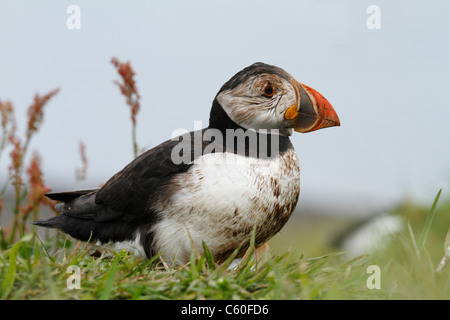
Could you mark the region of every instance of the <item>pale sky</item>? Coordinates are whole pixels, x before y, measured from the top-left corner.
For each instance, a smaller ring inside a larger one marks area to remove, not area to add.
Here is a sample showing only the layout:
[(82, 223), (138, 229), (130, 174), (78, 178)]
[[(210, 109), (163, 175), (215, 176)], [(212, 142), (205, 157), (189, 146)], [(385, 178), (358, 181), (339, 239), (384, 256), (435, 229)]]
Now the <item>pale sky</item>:
[[(430, 206), (439, 188), (443, 188), (443, 198), (448, 195), (450, 184), (450, 42), (449, 1), (372, 1), (352, 0), (266, 1), (115, 1), (49, 0), (45, 1), (3, 0), (0, 4), (0, 99), (13, 101), (21, 134), (25, 129), (26, 111), (37, 91), (42, 95), (57, 87), (62, 89), (46, 108), (43, 126), (32, 142), (31, 151), (37, 149), (42, 157), (45, 183), (56, 190), (94, 187), (104, 182), (132, 160), (131, 129), (128, 107), (113, 82), (119, 78), (109, 59), (114, 56), (131, 63), (137, 74), (136, 79), (142, 106), (138, 119), (137, 137), (140, 148), (150, 148), (170, 138), (173, 131), (180, 128), (194, 130), (194, 120), (207, 125), (211, 103), (222, 84), (242, 68), (259, 61), (279, 66), (303, 83), (322, 93), (334, 107), (341, 119), (341, 126), (306, 134), (294, 134), (291, 139), (299, 155), (301, 168), (300, 210), (303, 203), (318, 203), (336, 206), (384, 208), (408, 197)], [(80, 139), (86, 145), (89, 164), (88, 179), (78, 186), (75, 180), (75, 168), (82, 166), (77, 146)], [(80, 29), (68, 29), (66, 8), (76, 4), (80, 9)], [(375, 4), (380, 10), (380, 29), (369, 29), (366, 23), (371, 15), (366, 9)], [(0, 185), (6, 180), (8, 156), (4, 153), (0, 159)]]

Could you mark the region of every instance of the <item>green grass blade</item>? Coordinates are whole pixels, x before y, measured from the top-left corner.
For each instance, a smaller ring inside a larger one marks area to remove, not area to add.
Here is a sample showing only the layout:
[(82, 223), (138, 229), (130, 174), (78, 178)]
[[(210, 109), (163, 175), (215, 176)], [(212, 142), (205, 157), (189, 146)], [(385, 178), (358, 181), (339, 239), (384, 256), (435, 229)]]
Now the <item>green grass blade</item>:
[(204, 241), (202, 241), (202, 244), (208, 268), (208, 269), (213, 270), (215, 270), (215, 266), (214, 259), (209, 249)]
[(118, 267), (118, 257), (115, 257), (112, 264), (110, 269), (108, 272), (105, 282), (103, 290), (100, 297), (100, 300), (108, 300), (111, 295), (112, 291), (112, 287), (114, 282)]
[(43, 250), (47, 256), (47, 258), (48, 258), (53, 261), (52, 259), (53, 259), (46, 248), (43, 242), (40, 238), (38, 234), (34, 230), (34, 235), (38, 240), (40, 244), (43, 249)]
[(444, 243), (444, 251), (445, 251), (449, 250), (450, 246), (450, 227), (449, 229), (446, 236)]
[(250, 242), (248, 250), (246, 253), (247, 256), (244, 256), (244, 260), (240, 262), (238, 270), (238, 276), (239, 276), (246, 270), (252, 259), (253, 257), (254, 259), (255, 245), (256, 234), (257, 220), (255, 224), (254, 224), (250, 240)]
[[(196, 259), (196, 254), (194, 250), (191, 251), (190, 266), (190, 270), (192, 279), (196, 279), (199, 277), (199, 273), (197, 264), (198, 263), (199, 262), (201, 262)], [(196, 264), (196, 260), (197, 262)]]
[(2, 283), (1, 288), (1, 295), (2, 299), (5, 299), (10, 293), (13, 287), (15, 281), (16, 273), (16, 264), (17, 254), (21, 244), (19, 240), (12, 248), (10, 252), (9, 263), (9, 265)]
[(241, 247), (238, 247), (224, 262), (215, 269), (212, 275), (212, 279), (213, 278), (220, 276), (230, 265), (237, 255), (241, 249)]
[(442, 190), (441, 188), (434, 200), (432, 207), (428, 215), (427, 216), (423, 230), (419, 239), (419, 252), (422, 252), (423, 248), (425, 244), (434, 219), (436, 214), (436, 207), (440, 197)]
[(409, 235), (415, 251), (418, 257), (420, 258), (420, 253), (419, 248), (412, 229), (410, 221), (408, 220), (407, 226), (408, 228)]

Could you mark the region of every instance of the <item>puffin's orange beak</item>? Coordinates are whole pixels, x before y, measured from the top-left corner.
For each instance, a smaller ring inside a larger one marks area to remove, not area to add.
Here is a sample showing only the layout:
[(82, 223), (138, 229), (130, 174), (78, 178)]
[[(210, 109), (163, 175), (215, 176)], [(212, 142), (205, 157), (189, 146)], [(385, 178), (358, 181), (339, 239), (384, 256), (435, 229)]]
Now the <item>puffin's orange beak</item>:
[(313, 131), (324, 128), (335, 126), (340, 126), (340, 121), (337, 113), (325, 97), (315, 90), (294, 80), (292, 82), (295, 89), (297, 97), (297, 109), (298, 113), (297, 122), (294, 128), (295, 131), (304, 133)]

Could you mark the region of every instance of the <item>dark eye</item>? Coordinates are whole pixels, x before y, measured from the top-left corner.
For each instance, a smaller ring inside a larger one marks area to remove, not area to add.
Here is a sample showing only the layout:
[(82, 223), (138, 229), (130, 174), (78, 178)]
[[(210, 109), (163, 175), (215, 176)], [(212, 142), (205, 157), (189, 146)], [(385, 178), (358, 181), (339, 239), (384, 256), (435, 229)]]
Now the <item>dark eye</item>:
[(274, 94), (274, 90), (271, 84), (269, 83), (267, 83), (266, 87), (264, 89), (264, 95), (268, 97), (272, 97)]

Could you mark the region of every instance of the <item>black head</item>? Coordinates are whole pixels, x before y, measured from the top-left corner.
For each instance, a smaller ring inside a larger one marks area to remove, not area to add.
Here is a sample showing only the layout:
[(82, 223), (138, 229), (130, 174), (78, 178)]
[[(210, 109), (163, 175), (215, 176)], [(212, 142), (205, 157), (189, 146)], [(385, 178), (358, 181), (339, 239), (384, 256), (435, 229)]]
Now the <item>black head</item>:
[(292, 135), (292, 129), (301, 132), (307, 132), (330, 126), (339, 125), (339, 120), (334, 110), (325, 98), (318, 92), (298, 82), (288, 73), (281, 68), (263, 63), (257, 62), (241, 70), (223, 85), (214, 99), (210, 115), (210, 128), (227, 129), (234, 129), (239, 128), (257, 130), (279, 130), (280, 134), (287, 136)]

